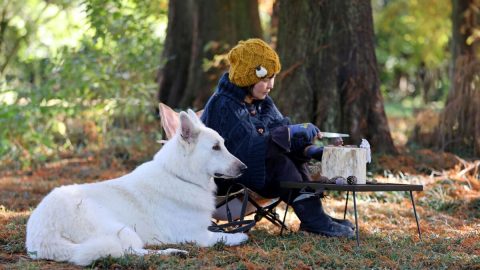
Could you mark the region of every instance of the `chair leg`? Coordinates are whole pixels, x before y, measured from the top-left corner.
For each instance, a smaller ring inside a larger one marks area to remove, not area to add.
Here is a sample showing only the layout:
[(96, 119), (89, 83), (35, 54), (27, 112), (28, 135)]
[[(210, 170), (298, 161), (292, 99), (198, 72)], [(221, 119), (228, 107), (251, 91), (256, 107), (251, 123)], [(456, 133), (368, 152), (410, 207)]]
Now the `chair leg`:
[(273, 224), (277, 226), (281, 227), (285, 229), (288, 229), (284, 223), (275, 212), (275, 208), (279, 205), (281, 201), (279, 200), (276, 202), (272, 204), (267, 207), (263, 207), (258, 204), (255, 200), (250, 197), (248, 199), (251, 204), (257, 209), (256, 212), (255, 219), (257, 222), (259, 221), (264, 217)]
[(270, 212), (266, 212), (264, 216), (265, 218), (275, 225), (280, 227), (283, 228), (287, 229), (286, 225), (276, 216), (276, 213)]
[[(290, 189), (288, 198), (285, 211), (283, 219), (283, 222), (281, 223), (285, 224), (286, 216), (288, 212), (288, 210), (291, 200), (292, 190)], [(282, 236), (284, 227), (283, 225), (280, 232), (280, 236)]]
[(344, 211), (344, 218), (342, 219), (346, 219), (346, 215), (348, 202), (349, 195), (349, 191), (347, 191), (345, 206)]
[(356, 199), (356, 195), (355, 191), (352, 191), (353, 195), (354, 207), (355, 220), (356, 230), (356, 237), (357, 247), (359, 247), (359, 234), (358, 219), (357, 214)]
[(420, 227), (416, 211), (416, 209), (413, 196), (413, 193), (410, 189), (410, 195), (412, 203), (413, 208), (416, 221), (418, 233), (419, 235), (419, 239), (422, 240), (421, 235)]

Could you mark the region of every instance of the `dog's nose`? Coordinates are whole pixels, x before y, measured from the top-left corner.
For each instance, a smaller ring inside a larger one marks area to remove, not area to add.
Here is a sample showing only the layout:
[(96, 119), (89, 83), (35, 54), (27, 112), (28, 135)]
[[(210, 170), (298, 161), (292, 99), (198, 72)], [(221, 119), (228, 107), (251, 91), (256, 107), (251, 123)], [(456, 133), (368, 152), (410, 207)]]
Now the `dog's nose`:
[(245, 164), (242, 163), (240, 166), (240, 171), (242, 174), (245, 173), (248, 168)]

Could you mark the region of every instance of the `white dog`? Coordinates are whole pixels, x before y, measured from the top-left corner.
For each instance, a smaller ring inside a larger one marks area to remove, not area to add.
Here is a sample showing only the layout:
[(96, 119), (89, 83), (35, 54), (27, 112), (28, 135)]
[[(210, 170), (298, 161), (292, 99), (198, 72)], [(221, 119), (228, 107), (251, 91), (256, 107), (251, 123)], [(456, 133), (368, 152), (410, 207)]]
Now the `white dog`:
[(165, 144), (152, 160), (143, 164), (130, 173), (119, 178), (98, 183), (64, 186), (55, 189), (44, 198), (29, 218), (27, 225), (26, 247), (29, 255), (35, 259), (48, 259), (58, 261), (66, 261), (79, 265), (87, 265), (98, 258), (109, 255), (119, 257), (125, 254), (143, 255), (148, 254), (168, 254), (186, 253), (186, 251), (173, 249), (159, 250), (145, 250), (144, 245), (192, 242), (204, 247), (213, 245), (218, 242), (223, 242), (227, 245), (239, 245), (247, 240), (248, 236), (242, 233), (228, 234), (211, 232), (206, 229), (211, 223), (210, 219), (215, 207), (215, 184), (212, 177), (217, 176), (228, 178), (237, 178), (246, 167), (243, 163), (227, 151), (222, 138), (217, 132), (204, 126), (192, 110), (180, 113), (180, 125), (174, 137)]

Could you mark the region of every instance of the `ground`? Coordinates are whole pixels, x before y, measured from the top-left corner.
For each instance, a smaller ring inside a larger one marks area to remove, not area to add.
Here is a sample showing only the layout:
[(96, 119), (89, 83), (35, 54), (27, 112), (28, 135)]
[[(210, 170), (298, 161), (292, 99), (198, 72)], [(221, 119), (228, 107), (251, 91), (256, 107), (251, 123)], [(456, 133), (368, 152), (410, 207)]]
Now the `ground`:
[[(199, 248), (192, 244), (175, 245), (190, 252), (188, 258), (153, 256), (142, 258), (130, 256), (119, 259), (106, 258), (97, 261), (89, 268), (98, 269), (222, 269), (301, 269), (336, 268), (391, 268), (480, 269), (480, 160), (464, 160), (452, 154), (434, 152), (430, 150), (418, 150), (413, 153), (404, 153), (398, 156), (384, 156), (374, 157), (374, 163), (368, 167), (372, 178), (380, 182), (422, 183), (425, 191), (414, 194), (422, 232), (422, 241), (418, 236), (409, 196), (401, 192), (362, 193), (358, 204), (361, 246), (357, 248), (354, 239), (327, 238), (297, 231), (299, 222), (294, 213), (289, 211), (287, 222), (292, 231), (279, 237), (279, 229), (262, 220), (250, 233), (250, 241), (239, 247), (229, 247), (219, 244), (211, 248)], [(47, 261), (31, 261), (24, 250), (25, 225), (31, 211), (48, 192), (57, 186), (75, 183), (93, 182), (120, 176), (135, 167), (136, 162), (131, 160), (126, 162), (120, 158), (106, 158), (103, 154), (89, 154), (66, 157), (33, 170), (5, 171), (0, 173), (0, 269), (79, 269), (72, 265)], [(339, 217), (343, 216), (344, 194), (332, 192), (324, 202), (327, 213)], [(347, 218), (353, 221), (351, 199)], [(281, 206), (278, 214), (284, 215)], [(157, 248), (173, 247), (165, 245)]]

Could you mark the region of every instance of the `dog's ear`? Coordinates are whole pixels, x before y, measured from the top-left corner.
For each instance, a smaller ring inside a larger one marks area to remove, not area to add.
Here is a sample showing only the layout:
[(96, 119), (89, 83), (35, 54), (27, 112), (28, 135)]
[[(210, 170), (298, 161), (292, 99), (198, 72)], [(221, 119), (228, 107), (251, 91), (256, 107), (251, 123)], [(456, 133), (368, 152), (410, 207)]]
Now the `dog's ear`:
[(159, 103), (159, 113), (162, 127), (165, 132), (167, 139), (171, 139), (174, 135), (179, 126), (179, 114), (164, 103)]
[(195, 120), (191, 118), (188, 114), (182, 111), (179, 116), (180, 120), (180, 134), (182, 139), (189, 143), (193, 142), (198, 136), (198, 131), (195, 123), (193, 122), (197, 120)]
[(188, 114), (193, 121), (198, 124), (201, 124), (202, 123), (198, 116), (197, 115), (193, 110), (189, 109), (187, 110)]

